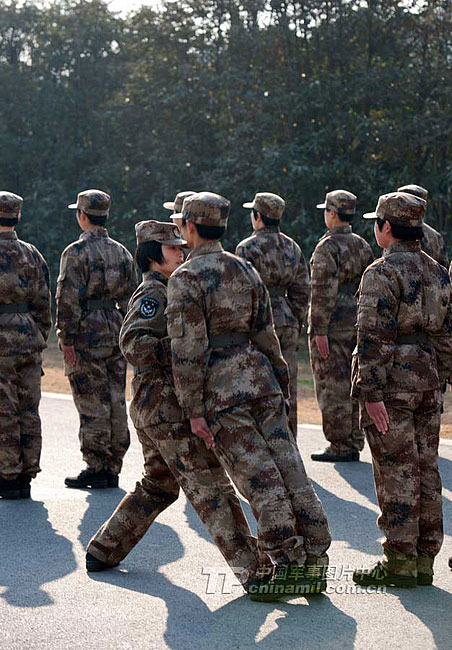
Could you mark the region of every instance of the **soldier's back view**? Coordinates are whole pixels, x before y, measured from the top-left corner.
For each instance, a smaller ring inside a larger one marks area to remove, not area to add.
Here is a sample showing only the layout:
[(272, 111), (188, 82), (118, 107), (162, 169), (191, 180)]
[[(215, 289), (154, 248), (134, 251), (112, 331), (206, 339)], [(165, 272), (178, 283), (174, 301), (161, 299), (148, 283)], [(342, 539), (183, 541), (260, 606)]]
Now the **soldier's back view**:
[(285, 208), (285, 201), (277, 195), (270, 193), (257, 193), (253, 202), (243, 204), (247, 208), (252, 208), (251, 220), (254, 231), (253, 235), (239, 243), (235, 254), (250, 262), (259, 273), (270, 294), (274, 323), (280, 344), (282, 354), (289, 368), (290, 384), (290, 402), (289, 423), (295, 436), (297, 432), (297, 351), (301, 329), (305, 320), (309, 299), (309, 276), (306, 262), (299, 246), (294, 240), (280, 231), (280, 221)]
[[(446, 268), (449, 266), (449, 260), (443, 235), (428, 224), (424, 222), (422, 226), (423, 238), (421, 241), (421, 248), (429, 255), (440, 264)], [(418, 185), (410, 184), (398, 188), (397, 192), (404, 192), (421, 198), (427, 201), (428, 197), (428, 190)]]
[(324, 211), (324, 217), (328, 230), (318, 243), (311, 258), (311, 274), (312, 292), (308, 319), (309, 327), (309, 343), (312, 369), (314, 377), (317, 400), (322, 413), (323, 432), (330, 445), (324, 452), (310, 455), (313, 460), (326, 462), (357, 461), (364, 444), (364, 435), (359, 429), (358, 403), (350, 397), (351, 358), (355, 343), (356, 302), (354, 297), (365, 269), (373, 260), (371, 248), (363, 238), (353, 233), (349, 222), (356, 210), (356, 195), (343, 190), (327, 193), (325, 203), (316, 206)]
[(19, 221), (23, 199), (18, 195), (2, 191), (0, 195), (0, 285), (1, 289), (0, 306), (0, 496), (4, 498), (28, 498), (30, 494), (30, 482), (40, 470), (41, 436), (41, 424), (39, 414), (41, 371), (41, 352), (45, 348), (51, 325), (49, 274), (47, 265), (43, 257), (34, 246), (18, 239), (14, 229)]
[(80, 416), (80, 442), (83, 458), (88, 467), (76, 477), (69, 477), (64, 481), (68, 487), (79, 488), (117, 487), (123, 458), (130, 443), (125, 400), (126, 361), (119, 350), (119, 333), (130, 296), (136, 288), (136, 274), (132, 256), (124, 246), (109, 237), (105, 225), (110, 209), (110, 195), (98, 190), (88, 190), (78, 195), (77, 203), (68, 206), (77, 210), (77, 220), (83, 231), (79, 239), (68, 246), (62, 253), (57, 289), (57, 331), (75, 404)]

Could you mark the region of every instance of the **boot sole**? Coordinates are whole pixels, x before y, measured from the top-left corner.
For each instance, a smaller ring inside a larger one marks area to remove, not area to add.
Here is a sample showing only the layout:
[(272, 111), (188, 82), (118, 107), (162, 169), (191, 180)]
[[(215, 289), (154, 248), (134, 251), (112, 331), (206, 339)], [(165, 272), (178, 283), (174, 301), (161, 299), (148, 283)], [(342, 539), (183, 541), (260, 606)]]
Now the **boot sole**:
[(316, 462), (327, 462), (331, 463), (342, 462), (359, 462), (359, 458), (339, 458), (341, 457), (335, 458), (313, 458), (311, 455), (311, 460), (312, 460)]
[(370, 586), (374, 587), (385, 586), (389, 587), (410, 588), (414, 588), (418, 585), (417, 579), (407, 576), (394, 576), (390, 578), (383, 580), (378, 580), (370, 578), (365, 577), (364, 579), (353, 576), (353, 581), (357, 584), (361, 586), (370, 587)]
[(74, 489), (104, 489), (109, 487), (108, 482), (107, 480), (103, 481), (94, 481), (87, 484), (86, 483), (82, 484), (71, 484), (65, 481), (65, 485), (69, 488)]
[(420, 586), (432, 586), (433, 582), (433, 576), (432, 576), (428, 574), (419, 574), (418, 572), (417, 579), (417, 585)]
[(15, 491), (10, 491), (6, 492), (4, 491), (0, 493), (0, 497), (6, 500), (16, 500), (21, 498), (20, 494), (20, 490), (13, 490)]

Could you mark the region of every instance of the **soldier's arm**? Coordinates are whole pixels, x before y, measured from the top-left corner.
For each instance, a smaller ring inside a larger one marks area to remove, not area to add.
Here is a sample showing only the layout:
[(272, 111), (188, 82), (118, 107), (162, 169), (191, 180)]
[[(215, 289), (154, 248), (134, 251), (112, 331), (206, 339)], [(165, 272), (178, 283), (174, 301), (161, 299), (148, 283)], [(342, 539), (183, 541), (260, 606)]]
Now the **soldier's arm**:
[(310, 285), (308, 268), (304, 257), (300, 250), (300, 255), (301, 255), (296, 274), (293, 280), (289, 285), (287, 291), (288, 300), (293, 311), (299, 322), (300, 330), (304, 323), (308, 307), (310, 294)]
[(379, 402), (383, 400), (383, 392), (387, 382), (388, 373), (392, 367), (396, 344), (398, 323), (397, 318), (400, 296), (400, 289), (397, 279), (383, 263), (370, 266), (363, 275), (359, 291), (358, 307), (357, 356), (356, 360), (357, 366), (353, 374), (353, 396), (358, 396), (366, 402)]
[(61, 257), (60, 268), (60, 273), (57, 281), (56, 300), (57, 311), (56, 312), (56, 330), (61, 345), (68, 346), (73, 346), (75, 342), (79, 329), (79, 325), (82, 313), (80, 304), (80, 300), (83, 296), (86, 283), (84, 276), (83, 261), (79, 252), (68, 249), (63, 252)]
[(122, 352), (127, 361), (134, 366), (145, 366), (150, 365), (171, 366), (170, 340), (167, 335), (165, 311), (167, 303), (165, 291), (158, 289), (150, 289), (145, 286), (140, 286), (130, 300), (129, 307), (120, 331), (119, 344)]
[(35, 321), (45, 341), (47, 341), (52, 324), (51, 309), (50, 276), (48, 266), (44, 258), (37, 249), (33, 249), (33, 255), (35, 259), (37, 271), (37, 284), (33, 288), (33, 293), (28, 302), (31, 315)]
[(336, 304), (338, 289), (338, 269), (333, 247), (327, 240), (318, 245), (313, 254), (311, 261), (311, 293), (310, 316), (310, 325), (311, 333), (318, 336), (326, 336), (328, 333), (328, 328), (331, 316)]
[(282, 355), (279, 341), (274, 326), (270, 297), (268, 292), (265, 286), (255, 270), (253, 269), (255, 275), (256, 293), (256, 309), (253, 315), (253, 321), (250, 336), (252, 343), (269, 359), (278, 382), (285, 398), (290, 397), (288, 367)]
[(440, 244), (439, 263), (447, 269), (448, 269), (449, 265), (449, 260), (447, 252), (447, 250), (444, 237), (441, 234), (440, 239)]
[[(447, 308), (446, 316), (439, 332), (430, 336), (432, 342), (434, 346), (436, 355), (438, 373), (441, 387), (449, 381), (452, 385), (452, 289), (449, 281), (448, 287), (449, 301)], [(443, 282), (450, 280), (444, 271)]]
[(177, 273), (169, 278), (168, 289), (168, 306), (166, 311), (168, 332), (171, 342), (173, 374), (176, 394), (181, 407), (185, 409), (189, 418), (203, 418), (205, 414), (204, 399), (204, 385), (209, 353), (208, 333), (203, 306), (203, 299), (197, 282), (196, 277), (190, 278), (187, 272)]

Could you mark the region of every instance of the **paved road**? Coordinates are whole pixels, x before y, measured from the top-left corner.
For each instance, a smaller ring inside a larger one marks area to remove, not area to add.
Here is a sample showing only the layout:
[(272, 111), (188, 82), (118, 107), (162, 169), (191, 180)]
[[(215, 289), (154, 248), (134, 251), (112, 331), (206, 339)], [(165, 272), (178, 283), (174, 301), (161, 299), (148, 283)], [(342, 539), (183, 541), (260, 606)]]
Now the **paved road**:
[(146, 650), (166, 648), (177, 650), (219, 650), (256, 648), (263, 650), (306, 648), (345, 650), (438, 648), (444, 650), (452, 648), (452, 574), (446, 563), (452, 552), (452, 445), (441, 444), (441, 467), (444, 485), (444, 506), (447, 537), (438, 561), (434, 587), (392, 591), (385, 594), (346, 593), (352, 585), (349, 568), (371, 563), (378, 557), (380, 550), (371, 467), (367, 450), (361, 463), (335, 466), (310, 463), (309, 454), (323, 444), (319, 427), (299, 428), (299, 445), (319, 494), (329, 514), (334, 540), (330, 556), (336, 579), (330, 581), (331, 594), (274, 605), (252, 603), (236, 588), (231, 594), (207, 593), (206, 568), (223, 567), (223, 561), (184, 497), (159, 517), (144, 539), (119, 568), (90, 577), (84, 570), (84, 548), (92, 533), (103, 522), (141, 473), (141, 452), (135, 437), (125, 460), (120, 490), (82, 491), (65, 489), (64, 476), (81, 468), (77, 437), (77, 415), (70, 399), (44, 396), (41, 408), (44, 426), (43, 470), (33, 485), (33, 501), (0, 501), (0, 650), (80, 649), (87, 650)]

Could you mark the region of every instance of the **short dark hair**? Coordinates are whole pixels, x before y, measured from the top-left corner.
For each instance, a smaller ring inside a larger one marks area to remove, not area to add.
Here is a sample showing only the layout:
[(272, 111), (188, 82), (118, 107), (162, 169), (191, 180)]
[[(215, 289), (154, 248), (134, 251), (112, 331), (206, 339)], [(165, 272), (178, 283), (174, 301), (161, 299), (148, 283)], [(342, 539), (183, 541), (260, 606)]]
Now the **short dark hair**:
[[(280, 224), (280, 220), (271, 218), (261, 213), (259, 213), (261, 218), (264, 225), (268, 227), (275, 226), (279, 226)], [(258, 212), (255, 208), (252, 208), (252, 212), (255, 219), (257, 218)]]
[(142, 273), (149, 271), (151, 261), (152, 262), (156, 262), (160, 264), (164, 261), (164, 258), (161, 243), (156, 241), (139, 242), (135, 252), (135, 262)]
[[(105, 226), (108, 216), (109, 215), (91, 215), (85, 212), (84, 214), (86, 215), (89, 221), (92, 225), (103, 226)], [(77, 215), (79, 215), (82, 211), (83, 210), (77, 209)]]
[(12, 227), (17, 225), (19, 222), (19, 217), (12, 218), (4, 217), (0, 217), (0, 226), (8, 227)]
[[(396, 224), (391, 223), (391, 231), (394, 238), (407, 241), (411, 241), (422, 240), (424, 237), (424, 233), (422, 227), (415, 227), (403, 226)], [(379, 217), (377, 217), (377, 225), (380, 232), (381, 232), (383, 225), (386, 220)]]
[[(225, 226), (206, 226), (208, 225), (194, 223), (196, 230), (201, 238), (208, 240), (221, 240), (225, 232), (226, 228)], [(182, 217), (182, 225), (185, 226), (188, 220), (186, 217)]]
[(356, 214), (357, 213), (348, 214), (337, 212), (338, 216), (340, 221), (345, 223), (349, 223), (355, 218)]

